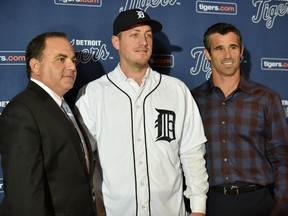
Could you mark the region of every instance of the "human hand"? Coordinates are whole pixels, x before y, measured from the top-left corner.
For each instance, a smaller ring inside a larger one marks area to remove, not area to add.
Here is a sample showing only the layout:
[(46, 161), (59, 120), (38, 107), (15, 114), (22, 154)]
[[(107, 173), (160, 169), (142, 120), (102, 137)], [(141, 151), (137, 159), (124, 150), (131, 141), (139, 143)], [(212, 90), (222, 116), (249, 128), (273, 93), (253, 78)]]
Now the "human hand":
[(201, 213), (193, 212), (195, 213), (192, 213), (188, 216), (205, 216), (205, 214)]

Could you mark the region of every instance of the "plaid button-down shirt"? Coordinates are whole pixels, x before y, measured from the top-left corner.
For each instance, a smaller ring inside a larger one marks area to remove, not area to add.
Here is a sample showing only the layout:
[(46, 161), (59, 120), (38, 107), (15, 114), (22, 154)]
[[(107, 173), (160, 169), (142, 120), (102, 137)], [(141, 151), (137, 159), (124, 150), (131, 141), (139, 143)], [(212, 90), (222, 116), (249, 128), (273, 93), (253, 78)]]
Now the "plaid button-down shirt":
[(206, 135), (208, 140), (206, 145), (207, 153), (206, 155), (210, 186), (231, 183), (238, 181), (266, 185), (275, 182), (275, 194), (278, 199), (287, 199), (288, 195), (288, 128), (283, 109), (279, 95), (270, 89), (246, 78), (242, 77), (240, 83), (237, 89), (226, 98), (220, 89), (214, 85), (212, 79), (191, 91), (198, 105), (202, 117)]

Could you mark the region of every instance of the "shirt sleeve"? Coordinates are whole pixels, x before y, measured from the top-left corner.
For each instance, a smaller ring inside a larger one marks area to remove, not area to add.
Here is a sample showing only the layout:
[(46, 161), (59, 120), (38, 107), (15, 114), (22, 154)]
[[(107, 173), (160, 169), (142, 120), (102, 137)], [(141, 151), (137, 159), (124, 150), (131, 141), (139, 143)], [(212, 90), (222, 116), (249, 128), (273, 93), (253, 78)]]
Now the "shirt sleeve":
[(284, 111), (281, 102), (280, 97), (275, 97), (276, 100), (272, 103), (269, 109), (268, 118), (269, 131), (267, 135), (268, 139), (267, 146), (268, 159), (274, 171), (274, 182), (275, 186), (274, 190), (276, 202), (283, 202), (283, 200), (288, 201), (288, 126), (285, 117)]
[(208, 181), (208, 176), (206, 171), (204, 155), (205, 155), (205, 147), (204, 143), (194, 147), (191, 150), (181, 154), (180, 156), (185, 178), (186, 185), (186, 189), (183, 194), (190, 200), (190, 207), (192, 212), (196, 212), (205, 213), (206, 211), (206, 201), (207, 197), (206, 194), (209, 188)]
[(183, 194), (190, 200), (190, 207), (193, 213), (194, 212), (206, 213), (206, 204), (207, 194), (209, 187), (208, 180), (208, 176), (206, 168), (206, 161), (204, 158), (205, 152), (206, 154), (205, 144), (204, 144), (207, 140), (204, 133), (204, 129), (201, 117), (197, 106), (195, 101), (190, 92), (187, 92), (186, 97), (186, 113), (184, 126), (182, 134), (181, 144), (180, 155), (181, 162), (184, 173), (186, 185), (186, 189)]
[(96, 133), (95, 122), (96, 122), (93, 118), (96, 107), (94, 105), (94, 109), (92, 109), (94, 101), (94, 97), (90, 97), (90, 91), (92, 91), (89, 85), (85, 86), (81, 89), (80, 90), (78, 94), (76, 103), (73, 111), (76, 117), (83, 127), (85, 131), (88, 136), (92, 149), (92, 151), (95, 151), (97, 147), (96, 146)]

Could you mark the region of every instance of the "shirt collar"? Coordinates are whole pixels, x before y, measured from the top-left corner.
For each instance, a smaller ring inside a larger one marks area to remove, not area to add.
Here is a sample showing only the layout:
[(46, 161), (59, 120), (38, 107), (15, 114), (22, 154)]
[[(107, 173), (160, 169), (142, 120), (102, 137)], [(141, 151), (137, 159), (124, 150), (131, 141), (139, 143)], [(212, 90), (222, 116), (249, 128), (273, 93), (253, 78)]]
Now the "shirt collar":
[(34, 82), (38, 85), (49, 94), (58, 105), (60, 107), (62, 102), (62, 98), (60, 97), (52, 90), (43, 83), (33, 78), (29, 79)]
[[(145, 83), (147, 79), (149, 79), (151, 73), (151, 69), (152, 68), (148, 67), (143, 78), (142, 79), (142, 83)], [(121, 77), (124, 79), (122, 80), (129, 81), (133, 78), (127, 78), (125, 74), (122, 70), (120, 66), (120, 64), (118, 64), (118, 68), (121, 72)]]
[(251, 94), (253, 90), (254, 87), (253, 82), (246, 77), (245, 76), (241, 76), (240, 81), (238, 88), (242, 90), (242, 91), (248, 93), (246, 94)]
[[(240, 81), (238, 85), (237, 89), (247, 93), (248, 94), (250, 94), (253, 88), (251, 81), (246, 77), (242, 75), (240, 77)], [(217, 88), (214, 83), (212, 77), (207, 81), (207, 85), (203, 88), (203, 93), (204, 95), (208, 95), (212, 90), (212, 89)]]

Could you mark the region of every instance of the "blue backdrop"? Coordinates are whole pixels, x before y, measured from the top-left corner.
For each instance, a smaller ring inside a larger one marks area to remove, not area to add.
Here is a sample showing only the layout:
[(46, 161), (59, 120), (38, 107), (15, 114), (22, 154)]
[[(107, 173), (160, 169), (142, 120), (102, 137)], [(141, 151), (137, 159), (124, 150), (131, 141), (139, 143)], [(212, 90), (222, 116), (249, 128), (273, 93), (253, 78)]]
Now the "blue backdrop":
[[(27, 44), (34, 36), (47, 31), (61, 31), (66, 32), (78, 56), (78, 76), (74, 88), (65, 96), (69, 103), (73, 106), (77, 92), (82, 85), (112, 70), (118, 62), (118, 56), (111, 43), (112, 27), (113, 20), (120, 11), (135, 8), (140, 8), (144, 10), (153, 18), (160, 21), (164, 27), (162, 32), (155, 34), (154, 51), (150, 63), (153, 68), (159, 71), (179, 78), (185, 82), (190, 89), (194, 88), (209, 78), (211, 71), (209, 63), (204, 56), (202, 38), (207, 27), (217, 22), (228, 22), (234, 24), (241, 30), (245, 47), (244, 57), (241, 64), (243, 69), (251, 78), (268, 86), (278, 92), (281, 96), (284, 111), (288, 114), (288, 94), (287, 90), (288, 72), (288, 45), (287, 41), (288, 27), (288, 0), (224, 0), (220, 1), (180, 0), (36, 0), (23, 1), (12, 0), (0, 0), (0, 114), (12, 97), (24, 88), (27, 83), (24, 54)], [(3, 197), (3, 185), (2, 172), (0, 167), (0, 202)], [(19, 184), (21, 184), (21, 176), (19, 176)]]

